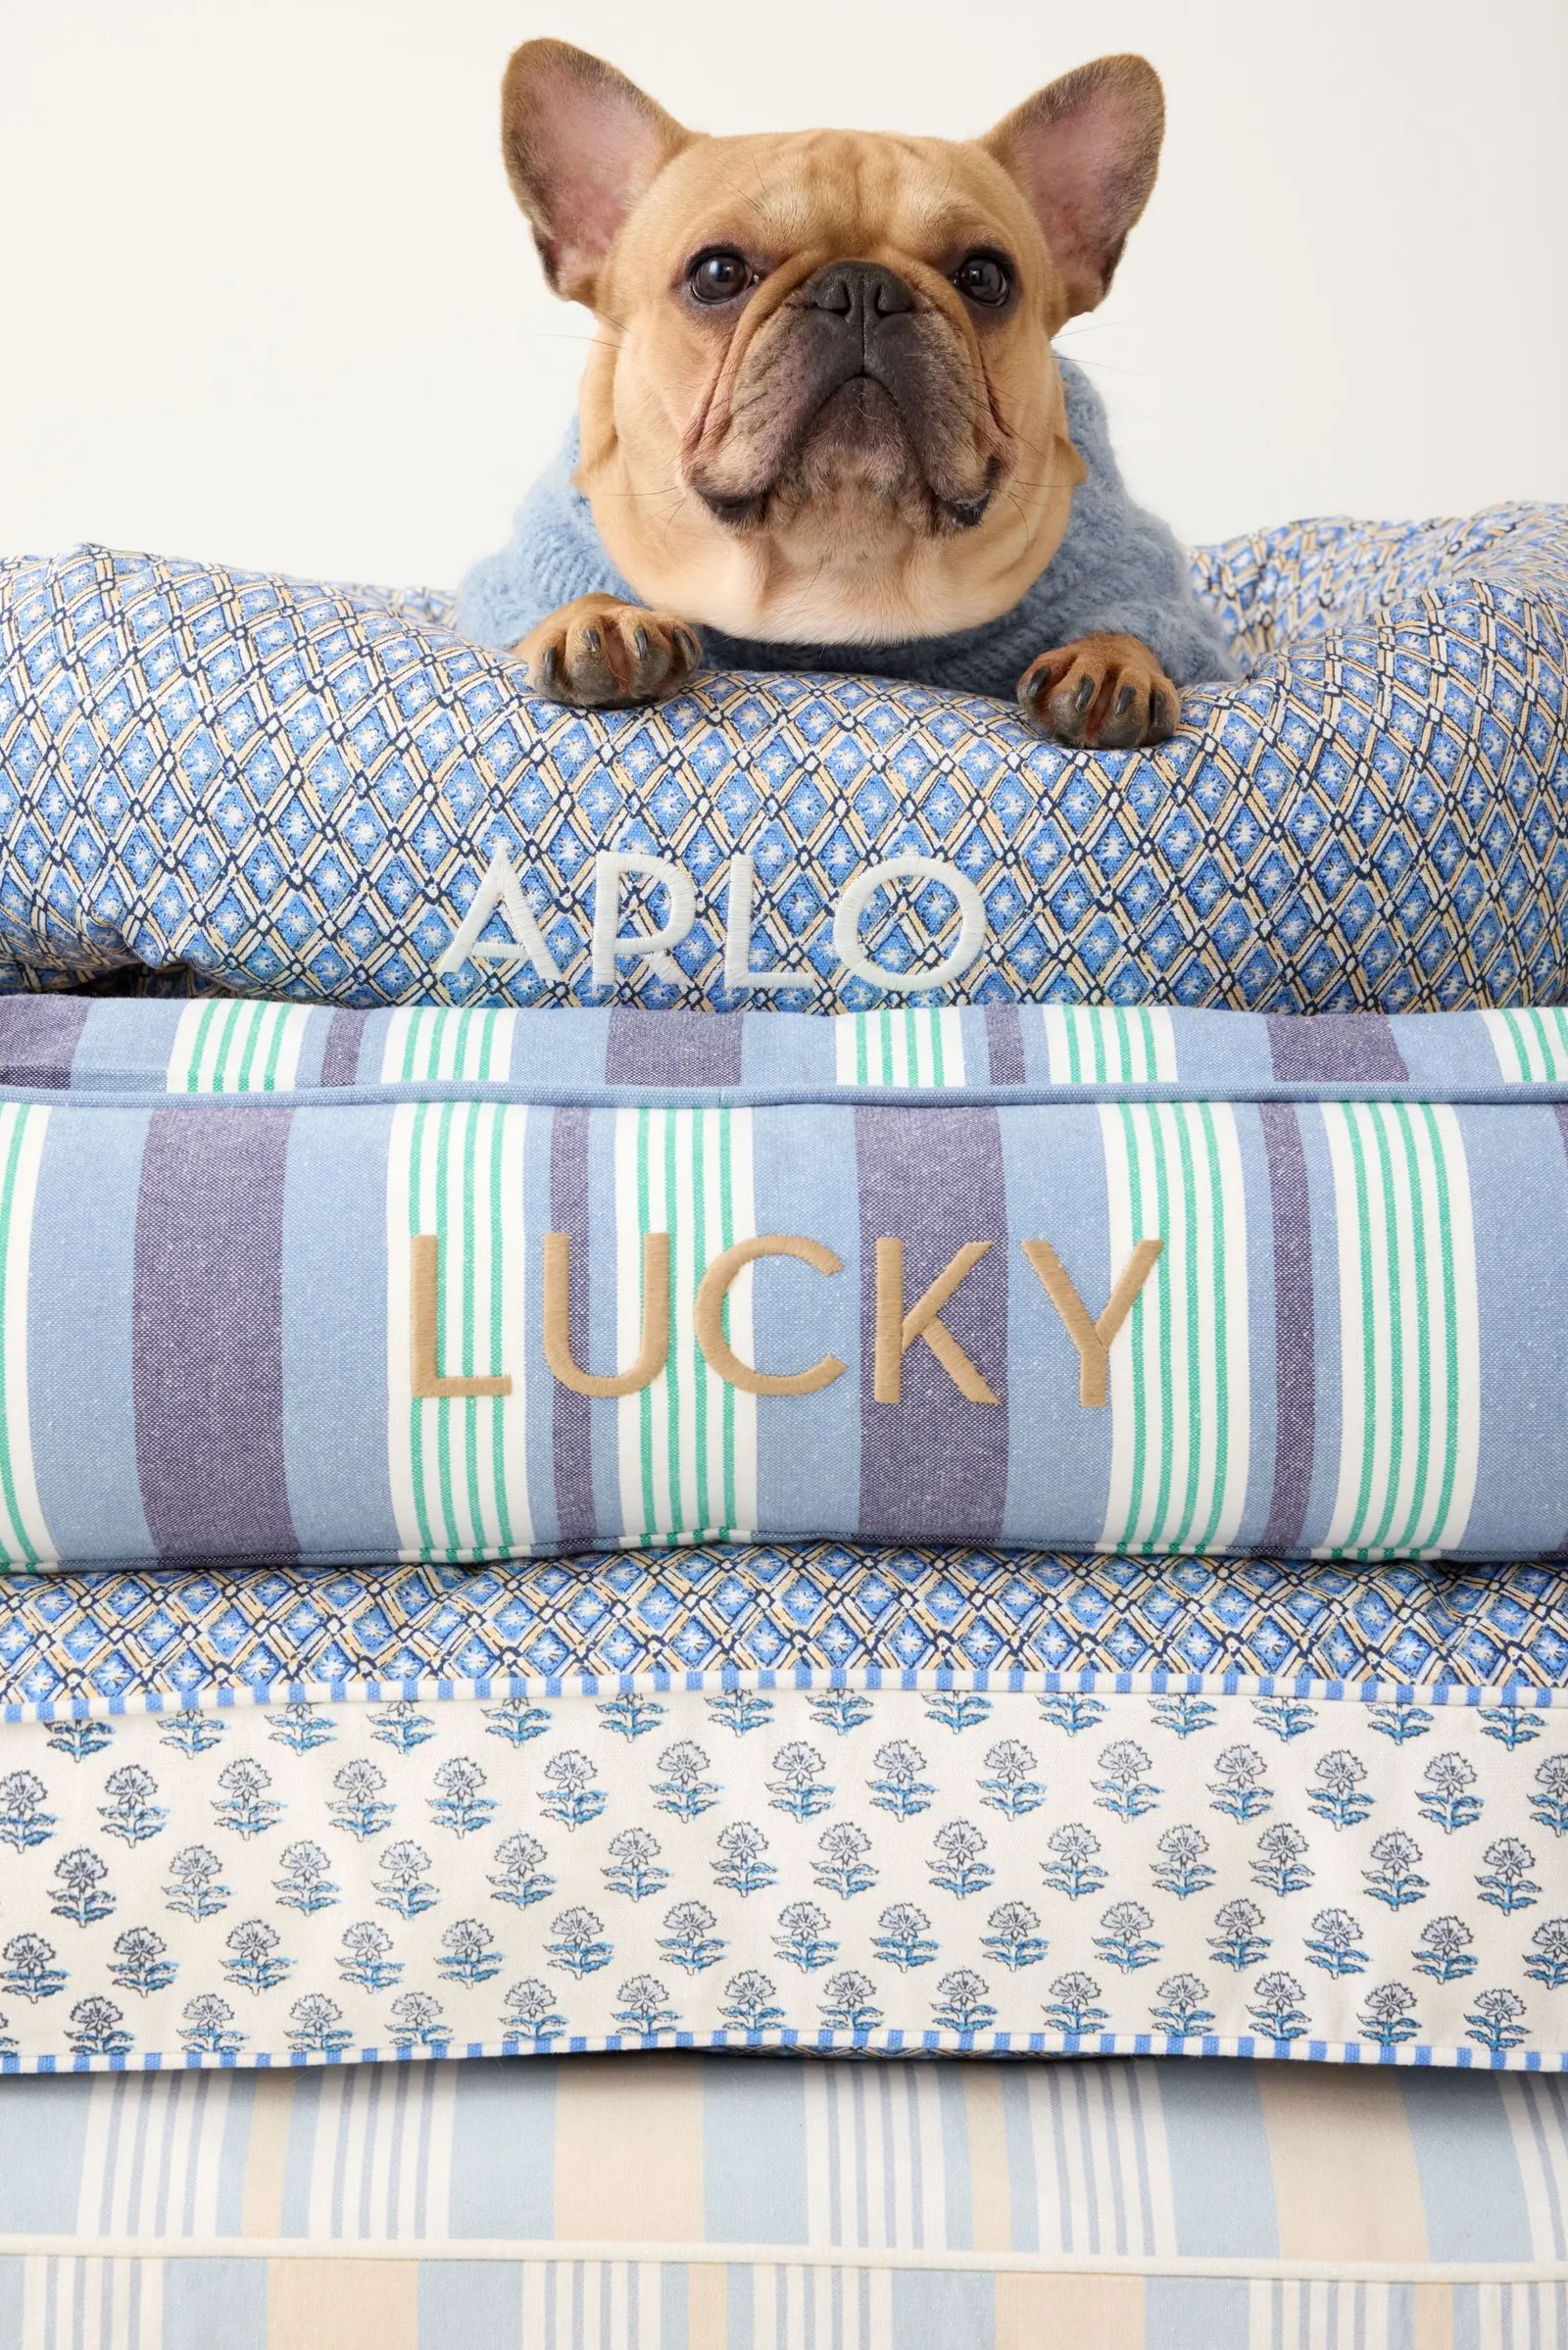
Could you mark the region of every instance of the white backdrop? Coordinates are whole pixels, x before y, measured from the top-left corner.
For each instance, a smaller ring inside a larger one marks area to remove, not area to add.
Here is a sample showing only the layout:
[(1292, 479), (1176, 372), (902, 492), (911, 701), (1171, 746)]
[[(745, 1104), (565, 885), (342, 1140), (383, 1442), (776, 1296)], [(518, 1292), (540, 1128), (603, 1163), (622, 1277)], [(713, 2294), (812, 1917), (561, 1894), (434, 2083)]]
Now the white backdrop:
[(1568, 498), (1568, 9), (1559, 1), (1321, 0), (1300, 8), (1200, 0), (791, 0), (764, 13), (725, 0), (598, 0), (591, 11), (514, 0), (0, 0), (0, 553), (95, 539), (322, 575), (444, 583), (505, 536), (512, 508), (567, 418), (589, 321), (547, 295), (497, 157), (496, 88), (511, 46), (547, 30), (598, 47), (695, 126), (735, 130), (832, 122), (967, 136), (1058, 72), (1107, 49), (1142, 49), (1165, 76), (1171, 125), (1159, 183), (1104, 310), (1068, 329), (1072, 354), (1098, 371), (1132, 485), (1194, 540), (1311, 513), (1454, 514), (1502, 497)]

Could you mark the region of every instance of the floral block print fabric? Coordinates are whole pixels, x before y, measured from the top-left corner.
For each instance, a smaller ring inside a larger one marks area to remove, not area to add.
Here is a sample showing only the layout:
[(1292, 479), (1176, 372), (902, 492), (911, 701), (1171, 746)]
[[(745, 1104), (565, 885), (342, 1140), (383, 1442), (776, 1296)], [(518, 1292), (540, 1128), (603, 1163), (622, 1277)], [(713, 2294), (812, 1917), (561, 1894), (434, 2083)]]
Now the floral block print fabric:
[(4, 1731), (0, 1837), (7, 1849), (0, 1964), (7, 2071), (278, 2065), (681, 2046), (1246, 2056), (1504, 2069), (1568, 2067), (1568, 1747), (1559, 1693), (1195, 1681), (1178, 1689), (1126, 1676), (990, 1686), (949, 1678), (688, 1677), (595, 1697), (529, 1685), (417, 1684), (406, 1697), (315, 1687), (280, 1703), (28, 1711)]
[(658, 710), (587, 716), (531, 699), (514, 665), (454, 636), (450, 599), (317, 585), (94, 548), (0, 565), (0, 927), (11, 988), (180, 967), (201, 984), (362, 1005), (436, 1002), (734, 1004), (838, 1010), (905, 997), (1396, 1010), (1559, 1000), (1568, 992), (1564, 612), (1568, 607), (1568, 524), (1560, 508), (1498, 507), (1461, 523), (1302, 523), (1200, 554), (1194, 575), (1251, 666), (1242, 683), (1188, 691), (1178, 738), (1147, 754), (1071, 752), (1041, 741), (1003, 704), (858, 678), (710, 675)]
[(14, 1569), (143, 1561), (473, 1561), (627, 1544), (827, 1539), (1213, 1554), (1554, 1556), (1568, 1535), (1568, 1014), (1539, 1011), (1309, 1019), (1057, 1006), (800, 1017), (425, 1009), (367, 1015), (285, 1005), (112, 1004), (12, 998), (0, 1039), (0, 1557)]
[(1568, 2256), (1561, 2215), (1568, 2138), (1561, 2081), (1531, 2076), (1330, 2075), (1297, 2068), (1098, 2060), (1075, 2066), (743, 2060), (676, 2055), (652, 2064), (617, 2059), (259, 2075), (133, 2076), (0, 2085), (0, 2332), (25, 2350), (1026, 2350), (1056, 2341), (1138, 2350), (1395, 2350), (1449, 2342), (1473, 2350), (1548, 2350), (1559, 2343)]

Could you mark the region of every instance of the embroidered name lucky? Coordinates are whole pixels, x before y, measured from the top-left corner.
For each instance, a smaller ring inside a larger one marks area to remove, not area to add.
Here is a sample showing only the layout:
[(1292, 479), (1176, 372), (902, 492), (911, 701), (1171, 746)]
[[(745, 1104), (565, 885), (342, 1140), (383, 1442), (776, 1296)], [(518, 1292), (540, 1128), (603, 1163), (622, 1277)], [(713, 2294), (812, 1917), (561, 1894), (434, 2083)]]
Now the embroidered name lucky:
[[(915, 1345), (924, 1345), (962, 1396), (978, 1405), (996, 1405), (1001, 1398), (942, 1317), (963, 1284), (995, 1244), (987, 1239), (966, 1242), (912, 1302), (906, 1295), (904, 1241), (892, 1235), (877, 1237), (868, 1273), (873, 1293), (872, 1395), (877, 1402), (898, 1405), (903, 1399), (903, 1359)], [(557, 1231), (544, 1236), (540, 1286), (543, 1351), (552, 1377), (572, 1392), (593, 1398), (619, 1398), (651, 1386), (666, 1366), (670, 1342), (670, 1244), (667, 1232), (648, 1232), (642, 1237), (640, 1336), (636, 1356), (626, 1368), (599, 1373), (577, 1362), (570, 1333), (571, 1258), (569, 1235)], [(832, 1352), (796, 1371), (763, 1371), (737, 1354), (725, 1331), (725, 1305), (733, 1285), (747, 1267), (767, 1258), (791, 1258), (827, 1280), (844, 1272), (843, 1259), (809, 1236), (770, 1233), (740, 1240), (707, 1263), (697, 1286), (692, 1318), (696, 1341), (710, 1368), (722, 1381), (751, 1395), (776, 1396), (810, 1395), (835, 1383), (850, 1367)], [(1020, 1250), (1079, 1357), (1079, 1403), (1090, 1409), (1105, 1405), (1109, 1350), (1163, 1249), (1159, 1238), (1137, 1241), (1100, 1314), (1092, 1313), (1048, 1240), (1023, 1240)], [(440, 1236), (418, 1233), (410, 1242), (410, 1387), (416, 1400), (512, 1395), (511, 1375), (461, 1376), (442, 1373), (439, 1343), (443, 1273)]]

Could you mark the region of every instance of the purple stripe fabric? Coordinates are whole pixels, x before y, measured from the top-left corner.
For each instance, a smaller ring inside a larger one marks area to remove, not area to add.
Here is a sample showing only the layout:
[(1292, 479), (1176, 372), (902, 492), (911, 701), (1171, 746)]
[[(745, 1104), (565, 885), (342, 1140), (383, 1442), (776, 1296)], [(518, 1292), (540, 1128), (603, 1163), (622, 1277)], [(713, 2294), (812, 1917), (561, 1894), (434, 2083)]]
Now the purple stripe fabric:
[[(550, 1170), (552, 1229), (566, 1233), (570, 1244), (571, 1279), (568, 1314), (568, 1330), (573, 1359), (584, 1366), (591, 1361), (589, 1286), (591, 1275), (589, 1236), (589, 1112), (565, 1107), (552, 1114)], [(594, 1497), (591, 1398), (553, 1381), (553, 1457), (559, 1539), (564, 1544), (592, 1542), (597, 1532)]]
[(1325, 1012), (1309, 1016), (1269, 1017), (1267, 1022), (1274, 1078), (1279, 1082), (1322, 1083), (1406, 1080), (1409, 1073), (1387, 1016), (1377, 1014)]
[[(962, 1527), (985, 1528), (985, 1540), (1000, 1534), (1005, 1505), (1008, 1446), (1006, 1396), (1007, 1248), (1002, 1242), (972, 1269), (941, 1316), (1001, 1400), (993, 1406), (965, 1399), (924, 1341), (917, 1341), (903, 1356), (903, 1395), (898, 1405), (878, 1403), (872, 1394), (876, 1291), (870, 1277), (862, 1283), (861, 1344), (866, 1372), (862, 1383), (859, 1534), (870, 1540), (944, 1540)], [(865, 1108), (856, 1112), (861, 1251), (869, 1275), (878, 1237), (899, 1237), (905, 1244), (905, 1306), (910, 1308), (964, 1243), (1006, 1234), (1007, 1223), (999, 1122), (992, 1110)]]
[(86, 998), (20, 996), (0, 999), (0, 1084), (63, 1090), (70, 1086), (73, 1062), (92, 1004)]
[(351, 1086), (357, 1083), (360, 1053), (367, 1014), (361, 1011), (337, 1010), (332, 1013), (323, 1050), (320, 1082), (323, 1087)]
[(1298, 1111), (1293, 1103), (1265, 1102), (1258, 1109), (1264, 1139), (1273, 1222), (1276, 1386), (1276, 1448), (1270, 1511), (1260, 1542), (1261, 1549), (1291, 1549), (1301, 1537), (1310, 1493), (1315, 1439), (1314, 1308), (1308, 1189)]
[(743, 1023), (740, 1016), (676, 1010), (647, 1012), (618, 1007), (610, 1014), (605, 1082), (615, 1085), (726, 1086), (741, 1083)]
[(1023, 1084), (1026, 1074), (1021, 1024), (1018, 1008), (1011, 1004), (992, 1004), (984, 1007), (990, 1081), (993, 1085)]
[(284, 1179), (292, 1112), (251, 1106), (190, 1113), (159, 1110), (149, 1121), (140, 1176), (133, 1276), (132, 1349), (137, 1469), (148, 1527), (160, 1557), (280, 1560), (298, 1554), (285, 1477), (282, 1395), (281, 1254)]

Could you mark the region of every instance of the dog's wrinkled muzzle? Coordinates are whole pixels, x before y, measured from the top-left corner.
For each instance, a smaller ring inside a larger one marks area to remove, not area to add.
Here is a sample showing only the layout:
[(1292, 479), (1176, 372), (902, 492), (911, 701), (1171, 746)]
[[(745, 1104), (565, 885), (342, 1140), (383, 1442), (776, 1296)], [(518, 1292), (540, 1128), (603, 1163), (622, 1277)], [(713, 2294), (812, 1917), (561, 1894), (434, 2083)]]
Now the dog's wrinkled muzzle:
[[(953, 419), (951, 369), (934, 364), (929, 324), (912, 289), (897, 272), (877, 263), (844, 259), (824, 265), (798, 289), (787, 306), (793, 319), (787, 361), (794, 419), (788, 454), (795, 457), (825, 423), (824, 410), (851, 386), (864, 386), (862, 397), (836, 411), (831, 424), (844, 436), (860, 443), (899, 441), (924, 476), (935, 505), (950, 526), (968, 529), (984, 518), (994, 485), (989, 481), (976, 492), (952, 496), (954, 465), (940, 444)], [(728, 495), (698, 482), (694, 484), (717, 518), (741, 524), (759, 516), (771, 487)]]

